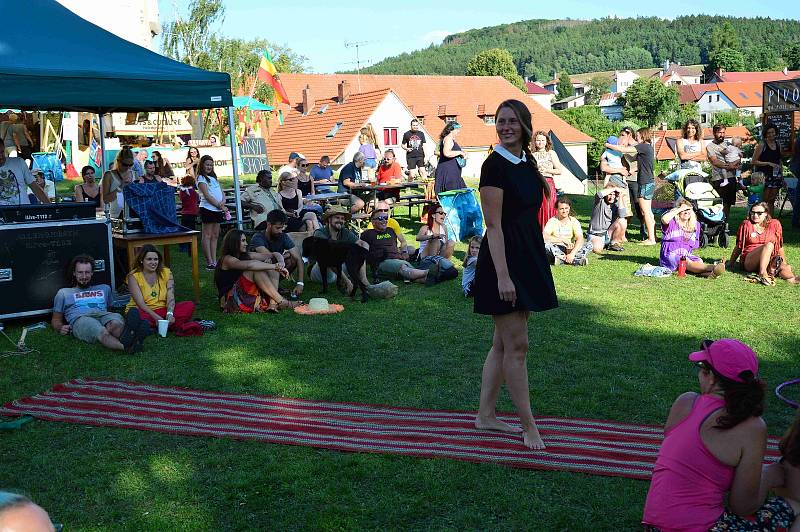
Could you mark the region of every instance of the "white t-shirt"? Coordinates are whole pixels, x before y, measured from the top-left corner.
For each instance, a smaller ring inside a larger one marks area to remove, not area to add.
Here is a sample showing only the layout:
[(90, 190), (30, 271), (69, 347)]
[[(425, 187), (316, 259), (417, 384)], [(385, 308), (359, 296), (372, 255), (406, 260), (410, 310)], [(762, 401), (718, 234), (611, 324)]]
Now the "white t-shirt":
[[(224, 200), (224, 194), (217, 179), (201, 175), (197, 179), (197, 184), (206, 183), (208, 187), (208, 195), (212, 197), (216, 202), (220, 202)], [(210, 203), (204, 194), (200, 193), (200, 202), (199, 207), (212, 211), (221, 212), (221, 209)]]
[(298, 175), (299, 171), (297, 168), (293, 167), (290, 165), (284, 165), (280, 167), (275, 175), (275, 179), (280, 179), (280, 177), (284, 172), (288, 172), (296, 176)]
[[(52, 200), (56, 197), (56, 190), (55, 185), (52, 181), (45, 179), (44, 182), (45, 183), (44, 187), (44, 191), (49, 199)], [(27, 192), (29, 194), (33, 194), (32, 190), (28, 187)]]
[(18, 157), (7, 157), (5, 162), (0, 168), (0, 205), (13, 205), (30, 204), (27, 193), (27, 186), (34, 182), (34, 178), (24, 160)]

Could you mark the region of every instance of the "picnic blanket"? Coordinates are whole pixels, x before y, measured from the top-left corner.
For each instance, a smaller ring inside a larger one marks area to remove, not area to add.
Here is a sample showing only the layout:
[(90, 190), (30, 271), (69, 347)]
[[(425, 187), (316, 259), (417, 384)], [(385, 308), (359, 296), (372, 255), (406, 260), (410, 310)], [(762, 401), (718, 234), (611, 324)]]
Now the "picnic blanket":
[[(526, 450), (521, 443), (521, 436), (474, 429), (475, 412), (425, 410), (376, 405), (329, 402), (193, 390), (117, 381), (77, 379), (56, 386), (50, 391), (9, 403), (0, 408), (0, 415), (16, 416), (29, 415), (38, 419), (107, 427), (135, 429), (193, 436), (259, 440), (265, 442), (355, 452), (395, 454), (429, 458), (447, 458), (475, 462), (487, 462), (522, 468), (565, 471), (648, 480), (663, 437), (662, 427), (607, 421), (537, 416), (537, 423), (547, 447), (544, 451)], [(769, 438), (767, 454), (770, 462), (778, 456), (777, 439)], [(504, 421), (514, 424), (519, 421), (516, 415), (501, 415)]]

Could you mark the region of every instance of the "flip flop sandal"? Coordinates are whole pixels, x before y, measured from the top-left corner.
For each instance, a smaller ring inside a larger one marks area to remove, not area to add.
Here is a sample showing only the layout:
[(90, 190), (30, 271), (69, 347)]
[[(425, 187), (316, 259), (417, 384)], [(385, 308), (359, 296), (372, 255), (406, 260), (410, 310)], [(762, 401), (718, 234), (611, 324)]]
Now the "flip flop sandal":
[(765, 276), (766, 277), (761, 277), (760, 284), (767, 286), (774, 286), (775, 282), (771, 277)]

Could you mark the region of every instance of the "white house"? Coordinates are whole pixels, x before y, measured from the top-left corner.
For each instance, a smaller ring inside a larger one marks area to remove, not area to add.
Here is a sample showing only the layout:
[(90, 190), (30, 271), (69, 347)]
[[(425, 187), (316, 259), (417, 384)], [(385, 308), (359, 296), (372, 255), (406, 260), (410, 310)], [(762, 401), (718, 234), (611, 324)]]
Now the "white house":
[(634, 81), (640, 77), (639, 75), (634, 72), (629, 70), (625, 71), (615, 71), (612, 80), (611, 93), (617, 93), (624, 94)]
[(527, 93), (530, 98), (546, 109), (550, 109), (552, 104), (556, 99), (556, 95), (552, 92), (546, 89), (541, 85), (535, 82), (526, 82)]
[(598, 104), (603, 115), (610, 120), (621, 120), (623, 117), (623, 107), (618, 103), (617, 99), (620, 95), (620, 93), (606, 93), (601, 96)]
[(701, 94), (697, 102), (702, 124), (710, 124), (715, 113), (722, 111), (730, 111), (736, 109), (752, 114), (756, 119), (762, 115), (762, 83), (734, 82), (722, 82), (724, 83), (709, 84), (707, 89)]
[(55, 0), (82, 18), (122, 38), (146, 48), (153, 50), (153, 39), (162, 32), (159, 16), (158, 0), (115, 0), (111, 1), (89, 0)]

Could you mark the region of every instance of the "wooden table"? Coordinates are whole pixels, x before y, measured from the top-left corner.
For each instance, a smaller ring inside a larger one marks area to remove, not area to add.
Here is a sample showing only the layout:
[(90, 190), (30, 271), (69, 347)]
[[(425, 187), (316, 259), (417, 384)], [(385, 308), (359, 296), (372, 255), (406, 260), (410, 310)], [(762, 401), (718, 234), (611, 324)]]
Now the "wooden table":
[(377, 196), (377, 191), (398, 190), (406, 188), (416, 188), (423, 187), (427, 184), (422, 181), (413, 181), (409, 182), (402, 182), (378, 184), (379, 183), (359, 183), (350, 188), (355, 194), (355, 191), (376, 192), (372, 202), (373, 204), (373, 209), (376, 206), (378, 201)]
[(349, 198), (351, 194), (347, 193), (329, 192), (331, 193), (322, 193), (304, 196), (303, 200), (311, 201), (315, 201), (319, 202), (324, 203), (337, 200)]
[(198, 241), (199, 231), (192, 230), (184, 232), (161, 234), (123, 234), (113, 233), (112, 238), (114, 248), (125, 249), (127, 253), (129, 270), (133, 269), (136, 255), (135, 250), (147, 244), (151, 244), (155, 246), (163, 246), (164, 264), (169, 267), (171, 262), (169, 245), (189, 243), (191, 248), (192, 276), (195, 302), (199, 302), (200, 296), (198, 252)]

